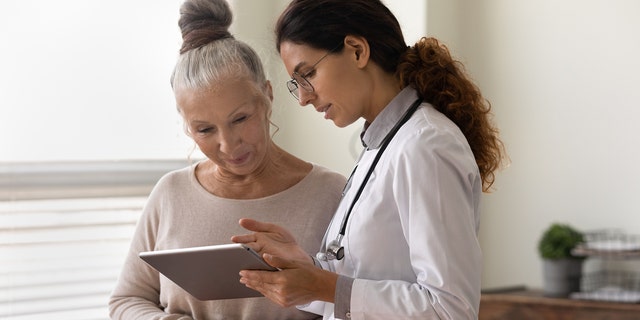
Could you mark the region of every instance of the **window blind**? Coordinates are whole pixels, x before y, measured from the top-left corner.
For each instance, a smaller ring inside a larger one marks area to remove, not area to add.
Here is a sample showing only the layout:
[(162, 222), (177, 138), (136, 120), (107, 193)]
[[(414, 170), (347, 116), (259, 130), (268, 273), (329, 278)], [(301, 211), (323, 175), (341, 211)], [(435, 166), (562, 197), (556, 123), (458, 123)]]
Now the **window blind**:
[(75, 320), (108, 319), (108, 298), (116, 282), (136, 224), (149, 192), (159, 177), (171, 170), (189, 165), (185, 162), (155, 162), (71, 163), (49, 165), (38, 164), (0, 165), (0, 319), (13, 320), (54, 319)]

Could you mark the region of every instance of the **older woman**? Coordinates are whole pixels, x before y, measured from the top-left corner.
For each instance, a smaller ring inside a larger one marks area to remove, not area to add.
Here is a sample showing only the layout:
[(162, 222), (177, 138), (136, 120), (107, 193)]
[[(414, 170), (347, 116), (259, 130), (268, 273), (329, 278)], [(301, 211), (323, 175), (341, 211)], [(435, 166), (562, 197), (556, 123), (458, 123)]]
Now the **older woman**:
[(151, 194), (138, 225), (120, 277), (109, 304), (112, 319), (312, 319), (319, 316), (292, 308), (283, 308), (263, 297), (212, 301), (199, 301), (138, 259), (138, 252), (226, 243), (241, 230), (237, 223), (240, 218), (249, 217), (287, 226), (296, 236), (300, 246), (310, 251), (316, 250), (338, 202), (346, 178), (320, 166), (299, 159), (277, 146), (271, 138), (271, 104), (273, 99), (271, 85), (265, 78), (261, 61), (250, 47), (231, 36), (227, 30), (231, 22), (231, 12), (225, 0), (189, 0), (182, 5), (180, 23), (184, 42), (171, 81), (178, 109), (184, 120), (186, 131), (207, 158), (187, 168), (169, 173), (158, 182)]

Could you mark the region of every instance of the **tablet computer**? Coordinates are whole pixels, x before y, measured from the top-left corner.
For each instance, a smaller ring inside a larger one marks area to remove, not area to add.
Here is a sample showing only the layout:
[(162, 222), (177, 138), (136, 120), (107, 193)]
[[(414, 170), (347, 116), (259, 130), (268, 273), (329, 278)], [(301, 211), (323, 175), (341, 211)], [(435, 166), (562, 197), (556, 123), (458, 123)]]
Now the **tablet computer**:
[(199, 300), (211, 300), (256, 297), (263, 296), (260, 293), (247, 287), (239, 282), (239, 270), (260, 270), (277, 271), (278, 269), (267, 264), (260, 255), (250, 248), (242, 244), (224, 244), (208, 246), (143, 252), (139, 253), (139, 257), (169, 279)]

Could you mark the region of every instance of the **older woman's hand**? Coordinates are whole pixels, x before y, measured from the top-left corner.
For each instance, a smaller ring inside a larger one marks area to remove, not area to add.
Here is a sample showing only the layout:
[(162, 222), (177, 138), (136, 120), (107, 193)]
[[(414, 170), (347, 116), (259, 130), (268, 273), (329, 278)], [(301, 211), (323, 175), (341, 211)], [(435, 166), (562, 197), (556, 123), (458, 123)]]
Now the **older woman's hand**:
[(239, 224), (244, 228), (254, 233), (249, 234), (232, 236), (231, 241), (245, 244), (262, 255), (268, 254), (304, 264), (309, 264), (313, 265), (313, 259), (299, 246), (291, 233), (286, 229), (276, 224), (266, 223), (251, 219), (240, 219)]

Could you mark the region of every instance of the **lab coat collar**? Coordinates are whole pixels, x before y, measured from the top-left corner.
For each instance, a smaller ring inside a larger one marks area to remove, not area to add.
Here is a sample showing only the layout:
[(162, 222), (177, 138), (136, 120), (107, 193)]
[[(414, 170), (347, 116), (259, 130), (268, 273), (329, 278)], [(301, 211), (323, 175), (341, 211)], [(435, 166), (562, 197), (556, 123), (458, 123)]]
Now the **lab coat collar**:
[(394, 126), (402, 117), (410, 107), (413, 102), (418, 98), (418, 93), (414, 88), (407, 86), (395, 97), (390, 102), (377, 116), (372, 123), (366, 122), (360, 136), (364, 147), (368, 150), (377, 149), (380, 147), (385, 138)]

